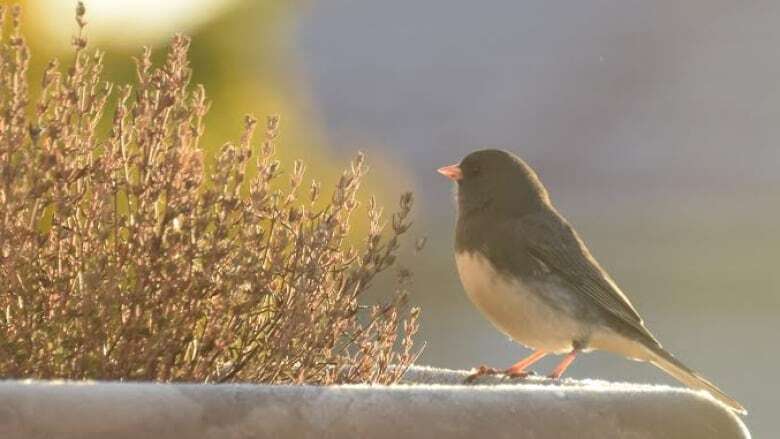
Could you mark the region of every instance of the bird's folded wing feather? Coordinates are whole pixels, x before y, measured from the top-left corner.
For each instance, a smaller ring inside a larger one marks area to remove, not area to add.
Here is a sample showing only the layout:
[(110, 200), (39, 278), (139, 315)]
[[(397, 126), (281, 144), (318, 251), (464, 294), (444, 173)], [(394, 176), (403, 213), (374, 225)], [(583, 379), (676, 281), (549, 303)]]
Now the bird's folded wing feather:
[(543, 212), (538, 214), (528, 215), (519, 220), (517, 225), (524, 237), (526, 250), (535, 258), (539, 260), (577, 292), (589, 297), (593, 303), (648, 338), (647, 342), (658, 343), (644, 326), (641, 318), (628, 299), (593, 257), (585, 245), (572, 228), (562, 217), (551, 212)]

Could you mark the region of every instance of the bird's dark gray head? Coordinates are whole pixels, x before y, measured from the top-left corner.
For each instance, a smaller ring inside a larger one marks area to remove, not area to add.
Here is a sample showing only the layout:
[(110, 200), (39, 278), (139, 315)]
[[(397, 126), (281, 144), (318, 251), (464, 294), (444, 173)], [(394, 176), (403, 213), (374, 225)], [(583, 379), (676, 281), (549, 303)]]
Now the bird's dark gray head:
[(466, 156), (459, 164), (441, 168), (439, 172), (457, 182), (459, 214), (466, 215), (482, 212), (489, 212), (499, 215), (520, 216), (540, 209), (549, 204), (549, 198), (546, 190), (534, 171), (516, 155), (506, 151), (494, 149), (486, 149), (473, 152)]

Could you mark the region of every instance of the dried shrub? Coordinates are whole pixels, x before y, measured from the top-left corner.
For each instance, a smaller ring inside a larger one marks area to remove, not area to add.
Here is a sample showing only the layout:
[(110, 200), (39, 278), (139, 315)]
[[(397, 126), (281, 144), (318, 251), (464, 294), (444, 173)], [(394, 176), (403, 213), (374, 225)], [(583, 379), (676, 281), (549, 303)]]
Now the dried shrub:
[[(348, 237), (352, 215), (358, 210), (357, 191), (366, 168), (360, 154), (342, 175), (329, 199), (323, 199), (319, 183), (303, 188), (304, 165), (297, 161), (286, 175), (273, 158), (278, 118), (268, 118), (260, 145), (252, 146), (256, 121), (248, 116), (241, 141), (222, 146), (213, 173), (205, 174), (199, 143), (208, 106), (202, 86), (191, 87), (187, 58), (188, 38), (176, 36), (163, 65), (155, 69), (148, 49), (137, 59), (137, 85), (114, 87), (101, 79), (102, 53), (86, 51), (84, 8), (78, 5), (74, 63), (63, 72), (53, 60), (44, 73), (40, 97), (31, 109), (27, 78), (29, 51), (20, 32), (20, 8), (12, 8), (0, 55), (0, 377), (77, 378), (143, 380), (250, 381), (276, 383), (396, 382), (415, 358), (411, 339), (417, 328), (417, 310), (407, 307), (404, 283), (381, 305), (366, 307), (357, 302), (376, 276), (393, 265), (401, 236), (408, 230), (412, 195), (405, 194), (386, 231), (379, 207), (367, 202), (370, 226), (361, 244), (353, 248)], [(117, 90), (110, 129), (100, 128), (113, 90)], [(251, 159), (256, 162), (257, 176), (246, 177)]]

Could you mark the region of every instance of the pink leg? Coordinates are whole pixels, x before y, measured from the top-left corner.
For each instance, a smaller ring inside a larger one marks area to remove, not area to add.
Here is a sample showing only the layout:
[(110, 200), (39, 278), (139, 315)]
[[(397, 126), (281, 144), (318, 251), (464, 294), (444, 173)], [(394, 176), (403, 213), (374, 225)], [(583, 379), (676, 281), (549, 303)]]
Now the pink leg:
[(577, 354), (577, 350), (573, 350), (568, 354), (567, 354), (563, 360), (556, 366), (552, 372), (548, 377), (552, 379), (559, 379), (575, 359)]
[(509, 376), (513, 378), (519, 378), (524, 377), (528, 375), (525, 369), (537, 362), (547, 355), (548, 353), (537, 350), (527, 357), (519, 361), (503, 372)]

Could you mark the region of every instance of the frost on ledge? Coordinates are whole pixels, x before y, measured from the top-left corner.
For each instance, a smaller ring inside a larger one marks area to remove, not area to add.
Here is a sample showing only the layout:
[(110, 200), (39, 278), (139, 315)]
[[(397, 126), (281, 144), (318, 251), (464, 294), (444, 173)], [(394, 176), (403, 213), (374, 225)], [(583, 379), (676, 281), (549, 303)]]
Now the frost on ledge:
[(364, 385), (308, 386), (233, 384), (216, 385), (89, 382), (0, 381), (0, 438), (50, 437), (67, 438), (94, 437), (131, 438), (251, 438), (274, 437), (309, 438), (329, 437), (382, 438), (468, 437), (501, 438), (595, 438), (618, 437), (643, 438), (744, 438), (750, 436), (742, 421), (722, 405), (703, 393), (675, 387), (567, 379), (557, 382), (535, 377), (520, 381), (491, 377), (482, 378), (476, 385), (461, 385), (468, 372), (416, 367), (406, 372), (405, 384), (390, 386)]

